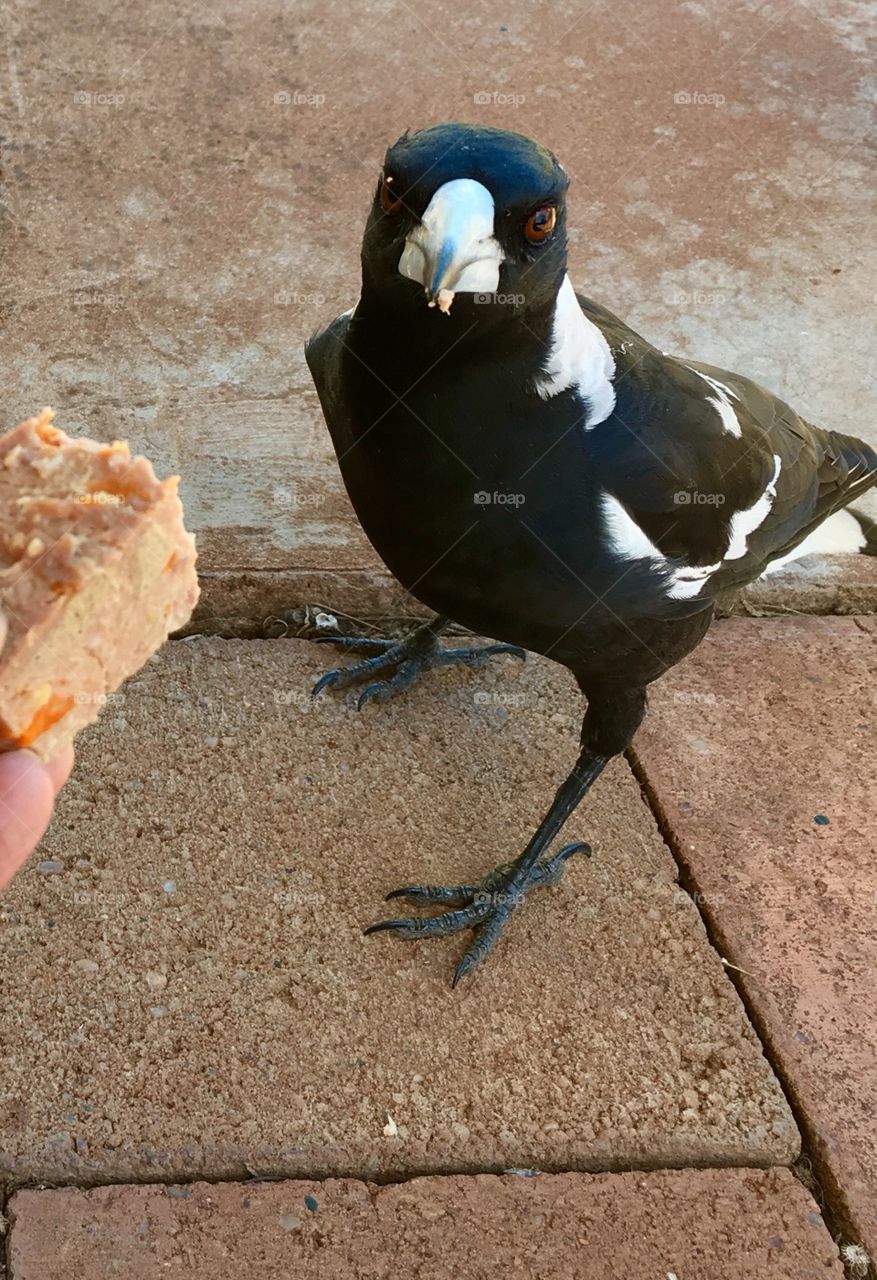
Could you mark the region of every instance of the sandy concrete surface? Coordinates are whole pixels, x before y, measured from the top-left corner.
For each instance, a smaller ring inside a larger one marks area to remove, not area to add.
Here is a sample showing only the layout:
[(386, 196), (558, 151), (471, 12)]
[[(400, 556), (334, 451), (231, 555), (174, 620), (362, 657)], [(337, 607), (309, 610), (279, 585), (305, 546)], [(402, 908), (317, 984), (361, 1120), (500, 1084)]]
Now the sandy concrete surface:
[(780, 1091), (690, 899), (675, 885), (675, 865), (624, 761), (616, 761), (564, 836), (591, 840), (595, 856), (574, 860), (561, 888), (536, 894), (514, 919), (507, 938), (474, 981), (452, 993), (448, 984), (464, 940), (411, 943), (360, 931), (387, 910), (381, 896), (400, 883), (468, 881), (519, 852), (576, 754), (580, 709), (571, 678), (548, 662), (503, 659), (487, 671), (437, 673), (405, 699), (358, 714), (347, 700), (310, 701), (309, 688), (330, 657), (325, 647), (298, 642), (195, 640), (167, 645), (81, 740), (76, 770), (47, 841), (0, 906), (0, 1010), (4, 1055), (0, 1101), (0, 1170), (14, 1181), (236, 1176), (259, 1170), (298, 1176), (378, 1176), (520, 1167), (605, 1169), (622, 1165), (783, 1163), (796, 1157), (799, 1138)]
[(875, 931), (877, 820), (877, 619), (811, 619), (723, 621), (694, 655), (655, 687), (651, 712), (635, 750), (716, 932), (717, 944), (740, 969), (746, 996), (806, 1123), (822, 1180), (871, 1256), (877, 1258), (877, 1031), (873, 997), (877, 952)]
[[(784, 395), (812, 421), (877, 439), (877, 411), (869, 329), (860, 321), (877, 292), (875, 259), (868, 246), (866, 3), (838, 0), (826, 5), (710, 1), (674, 6), (564, 0), (547, 9), (519, 0), (402, 4), (313, 0), (182, 7), (167, 0), (100, 0), (88, 7), (51, 3), (16, 5), (8, 15), (0, 81), (4, 102), (4, 359), (7, 426), (51, 402), (62, 426), (108, 439), (122, 435), (183, 478), (182, 492), (209, 572), (281, 572), (266, 613), (283, 606), (289, 571), (375, 572), (378, 564), (351, 515), (302, 355), (302, 340), (357, 298), (360, 236), (383, 150), (406, 128), (455, 118), (521, 129), (556, 149), (572, 177), (571, 265), (574, 281), (662, 347), (747, 373)], [(224, 617), (229, 601), (219, 592), (213, 612)], [(215, 602), (207, 580), (203, 611)]]
[(644, 1174), (425, 1178), (385, 1187), (346, 1181), (170, 1186), (115, 1186), (92, 1190), (24, 1191), (12, 1198), (11, 1280), (103, 1280), (116, 1275), (145, 1280), (184, 1275), (191, 1280), (235, 1280), (243, 1273), (267, 1280), (374, 1280), (405, 1275), (431, 1280), (489, 1280), (512, 1275), (538, 1280), (757, 1280), (842, 1280), (843, 1268), (814, 1201), (787, 1170), (687, 1170)]

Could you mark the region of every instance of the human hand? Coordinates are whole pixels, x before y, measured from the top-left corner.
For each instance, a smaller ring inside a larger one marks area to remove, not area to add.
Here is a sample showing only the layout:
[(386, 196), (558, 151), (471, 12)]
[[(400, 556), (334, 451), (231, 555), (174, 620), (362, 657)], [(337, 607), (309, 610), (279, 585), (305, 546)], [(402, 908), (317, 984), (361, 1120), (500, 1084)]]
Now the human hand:
[[(57, 793), (67, 780), (73, 765), (73, 748), (69, 747), (56, 759), (45, 766), (31, 751), (0, 752), (0, 891), (8, 884), (39, 843), (50, 821)], [(9, 626), (4, 611), (0, 607), (0, 654), (4, 648)]]
[(73, 748), (69, 747), (58, 757), (46, 766), (30, 751), (17, 751), (0, 754), (0, 889), (8, 884), (39, 843), (50, 821), (57, 793), (67, 780), (73, 764)]

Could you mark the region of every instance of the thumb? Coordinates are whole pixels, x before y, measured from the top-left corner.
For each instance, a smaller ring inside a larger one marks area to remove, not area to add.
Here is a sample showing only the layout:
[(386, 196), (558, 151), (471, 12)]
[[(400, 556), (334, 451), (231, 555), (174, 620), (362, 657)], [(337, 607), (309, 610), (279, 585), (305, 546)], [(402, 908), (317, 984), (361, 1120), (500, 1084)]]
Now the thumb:
[(48, 771), (34, 755), (26, 751), (0, 754), (0, 889), (8, 883), (33, 851), (45, 832), (51, 818), (55, 789)]

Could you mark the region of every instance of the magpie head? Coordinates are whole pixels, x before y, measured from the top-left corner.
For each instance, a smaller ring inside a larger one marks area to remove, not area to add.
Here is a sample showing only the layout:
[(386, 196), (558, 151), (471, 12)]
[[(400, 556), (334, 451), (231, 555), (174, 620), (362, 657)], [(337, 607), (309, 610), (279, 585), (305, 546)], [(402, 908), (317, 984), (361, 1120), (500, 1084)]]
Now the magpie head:
[(495, 128), (462, 124), (443, 124), (405, 135), (387, 151), (364, 237), (362, 253), (364, 290), (377, 291), (395, 309), (432, 307), (436, 324), (440, 313), (462, 312), (469, 323), (493, 324), (505, 316), (552, 308), (566, 269), (566, 173), (548, 150), (523, 135)]

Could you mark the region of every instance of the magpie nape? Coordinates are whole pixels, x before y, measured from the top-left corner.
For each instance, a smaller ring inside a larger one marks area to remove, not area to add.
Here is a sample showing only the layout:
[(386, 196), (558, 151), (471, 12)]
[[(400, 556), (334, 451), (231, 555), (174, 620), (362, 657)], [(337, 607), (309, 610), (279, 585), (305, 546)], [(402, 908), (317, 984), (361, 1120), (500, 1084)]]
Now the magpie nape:
[[(551, 843), (610, 759), (628, 747), (645, 713), (647, 686), (691, 651), (708, 630), (717, 594), (743, 585), (796, 556), (819, 550), (877, 552), (874, 523), (844, 508), (877, 481), (877, 453), (863, 441), (812, 426), (781, 400), (745, 377), (659, 351), (600, 304), (576, 293), (567, 273), (567, 175), (550, 151), (523, 136), (495, 128), (448, 123), (403, 136), (387, 153), (364, 233), (360, 301), (307, 344), (306, 353), (350, 499), (371, 542), (402, 586), (439, 615), (400, 642), (348, 639), (339, 642), (365, 660), (322, 677), (314, 691), (378, 677), (359, 700), (385, 700), (430, 667), (480, 663), (492, 653), (536, 651), (571, 669), (587, 702), (578, 760), (522, 854), (476, 883), (452, 888), (411, 885), (389, 894), (443, 913), (373, 924), (408, 938), (436, 937), (473, 927), (475, 940), (456, 969), (454, 985), (492, 950), (512, 912), (532, 886), (558, 881), (575, 844), (550, 854)], [(442, 649), (437, 637), (451, 620), (503, 642), (483, 648)]]

